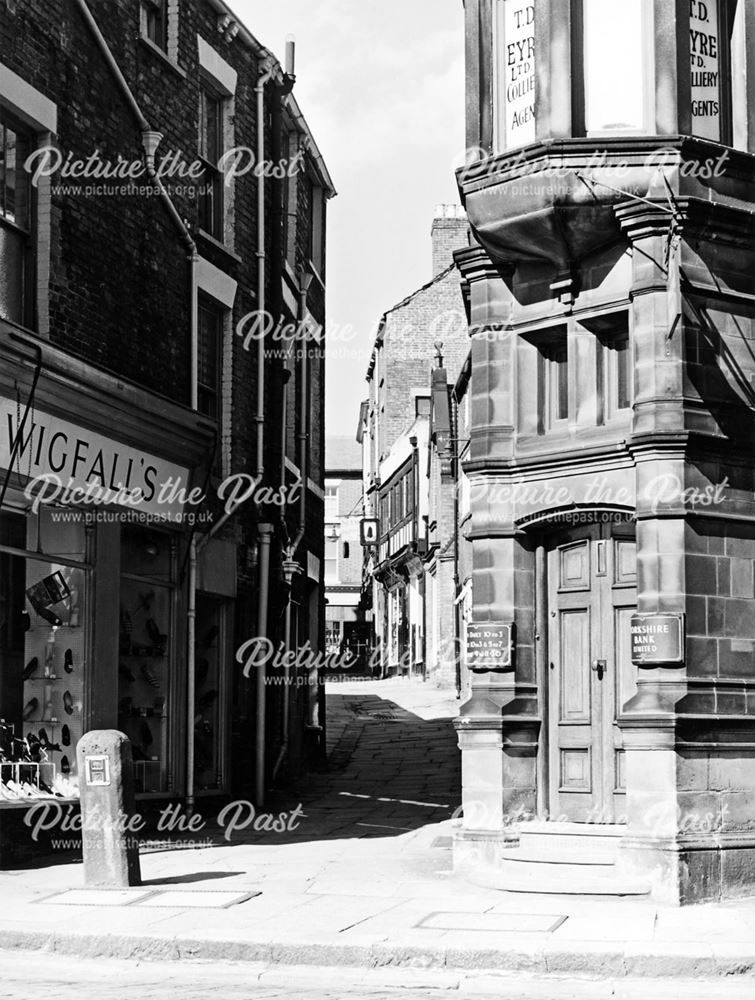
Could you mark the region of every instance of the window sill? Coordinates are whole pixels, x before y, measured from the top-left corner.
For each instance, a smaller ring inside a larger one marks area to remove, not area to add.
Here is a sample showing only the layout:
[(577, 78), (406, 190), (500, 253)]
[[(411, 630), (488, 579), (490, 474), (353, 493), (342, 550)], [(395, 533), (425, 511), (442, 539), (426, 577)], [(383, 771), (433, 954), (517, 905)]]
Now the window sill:
[(142, 33), (139, 37), (139, 42), (183, 79), (187, 79), (187, 73), (178, 64), (173, 61), (167, 53), (147, 36)]
[(196, 233), (202, 240), (214, 248), (218, 250), (237, 263), (242, 264), (244, 259), (228, 246), (203, 229), (199, 228)]

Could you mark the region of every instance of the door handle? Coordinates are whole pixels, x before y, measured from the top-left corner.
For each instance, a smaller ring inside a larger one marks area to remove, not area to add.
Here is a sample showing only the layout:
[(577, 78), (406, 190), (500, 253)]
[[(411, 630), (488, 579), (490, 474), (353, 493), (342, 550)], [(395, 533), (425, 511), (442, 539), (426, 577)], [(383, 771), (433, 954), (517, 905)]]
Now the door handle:
[(598, 679), (602, 680), (604, 675), (607, 671), (607, 660), (595, 659), (592, 663), (592, 670), (598, 674)]

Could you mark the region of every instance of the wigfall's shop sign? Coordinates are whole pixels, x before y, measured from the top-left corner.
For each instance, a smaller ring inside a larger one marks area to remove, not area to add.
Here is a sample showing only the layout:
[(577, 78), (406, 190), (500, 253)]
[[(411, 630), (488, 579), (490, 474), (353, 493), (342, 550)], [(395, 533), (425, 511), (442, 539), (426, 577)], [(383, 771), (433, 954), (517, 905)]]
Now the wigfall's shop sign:
[[(124, 507), (143, 513), (180, 518), (184, 506), (188, 473), (187, 469), (57, 417), (35, 410), (28, 414), (12, 468), (26, 480), (25, 494), (36, 505), (57, 503), (75, 506), (94, 505)], [(24, 412), (15, 401), (0, 399), (0, 469), (8, 469)]]

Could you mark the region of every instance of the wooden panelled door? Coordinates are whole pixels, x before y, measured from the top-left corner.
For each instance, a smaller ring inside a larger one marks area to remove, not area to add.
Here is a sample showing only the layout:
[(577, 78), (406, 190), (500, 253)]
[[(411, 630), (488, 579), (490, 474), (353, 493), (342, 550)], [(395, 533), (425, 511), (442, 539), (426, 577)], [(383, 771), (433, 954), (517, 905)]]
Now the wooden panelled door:
[(622, 737), (616, 721), (622, 707), (636, 692), (636, 670), (630, 658), (630, 619), (636, 608), (636, 544), (632, 525), (588, 525), (559, 536), (548, 556), (548, 656), (547, 660), (549, 756), (549, 817), (577, 822), (618, 823), (625, 821), (625, 785)]

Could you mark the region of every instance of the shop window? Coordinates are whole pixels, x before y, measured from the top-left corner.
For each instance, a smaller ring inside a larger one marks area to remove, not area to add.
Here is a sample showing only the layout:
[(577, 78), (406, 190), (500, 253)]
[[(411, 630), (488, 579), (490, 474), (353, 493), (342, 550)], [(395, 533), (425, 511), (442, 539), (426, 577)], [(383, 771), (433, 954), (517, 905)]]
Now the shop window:
[(22, 324), (28, 323), (31, 255), (31, 189), (23, 165), (32, 147), (32, 137), (11, 118), (1, 115), (0, 120), (0, 317)]
[(6, 512), (0, 513), (0, 808), (21, 800), (56, 797), (76, 798), (78, 794), (75, 747), (85, 730), (85, 705), (86, 673), (91, 667), (89, 639), (92, 624), (89, 606), (90, 573), (87, 562), (84, 524), (55, 522), (51, 511), (45, 510), (35, 517)]
[(565, 425), (569, 415), (569, 372), (567, 336), (564, 330), (538, 343), (538, 429), (541, 434)]
[(495, 0), (493, 17), (495, 114), (494, 123), (494, 142), (498, 152), (523, 146), (536, 140), (535, 95), (535, 76), (536, 64), (535, 41), (535, 0)]
[(224, 150), (224, 111), (226, 100), (204, 82), (200, 88), (199, 131), (199, 154), (203, 167), (203, 173), (200, 181), (199, 224), (201, 229), (214, 238), (222, 242), (224, 238), (224, 176), (219, 167)]
[(655, 131), (654, 117), (653, 54), (653, 10), (651, 0), (581, 0), (585, 127), (588, 135), (645, 133)]
[(174, 643), (175, 551), (170, 535), (129, 525), (123, 527), (121, 539), (121, 577), (120, 598), (118, 726), (132, 742), (136, 790), (140, 793), (162, 793), (170, 790), (172, 768), (169, 764), (169, 726), (176, 687)]

